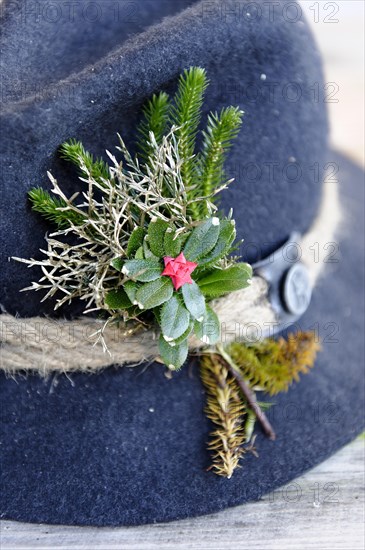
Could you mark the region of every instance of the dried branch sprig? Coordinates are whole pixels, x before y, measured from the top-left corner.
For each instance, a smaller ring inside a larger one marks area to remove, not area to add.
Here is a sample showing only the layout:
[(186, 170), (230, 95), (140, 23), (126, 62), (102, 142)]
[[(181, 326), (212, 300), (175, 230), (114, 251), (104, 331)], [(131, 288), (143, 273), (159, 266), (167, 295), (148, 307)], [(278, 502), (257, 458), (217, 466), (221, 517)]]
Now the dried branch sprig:
[(216, 427), (212, 433), (208, 448), (212, 453), (212, 468), (216, 474), (230, 479), (234, 471), (239, 465), (239, 461), (245, 451), (244, 445), (246, 438), (244, 427), (244, 420), (246, 413), (246, 408), (241, 396), (239, 387), (235, 379), (229, 371), (219, 355), (211, 353), (202, 356), (200, 368), (201, 378), (205, 388), (207, 396), (205, 412), (208, 418), (213, 422)]

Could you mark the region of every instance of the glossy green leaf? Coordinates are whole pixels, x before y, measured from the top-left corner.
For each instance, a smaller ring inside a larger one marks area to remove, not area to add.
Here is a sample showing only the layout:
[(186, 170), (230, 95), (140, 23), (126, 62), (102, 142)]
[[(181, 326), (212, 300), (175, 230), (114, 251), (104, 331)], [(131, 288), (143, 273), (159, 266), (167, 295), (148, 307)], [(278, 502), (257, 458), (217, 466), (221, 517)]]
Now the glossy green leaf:
[(212, 345), (216, 343), (220, 338), (220, 322), (218, 317), (214, 311), (207, 305), (203, 321), (200, 323), (195, 321), (194, 327), (194, 331), (196, 336), (207, 345)]
[(132, 304), (124, 290), (120, 288), (120, 289), (111, 290), (107, 294), (105, 300), (106, 305), (111, 309), (115, 309), (116, 310), (121, 309), (125, 309), (132, 306)]
[(133, 256), (142, 245), (145, 232), (143, 228), (141, 227), (137, 227), (135, 228), (134, 228), (129, 239), (127, 246), (127, 252), (126, 250), (127, 257), (129, 257)]
[(139, 284), (133, 281), (128, 281), (123, 285), (124, 290), (132, 304), (136, 304), (136, 293), (138, 289), (140, 286)]
[(188, 327), (186, 331), (178, 338), (170, 342), (169, 341), (170, 345), (177, 344), (179, 344), (185, 340), (190, 336), (194, 329), (194, 321), (190, 316), (190, 322)]
[(194, 282), (190, 284), (184, 284), (181, 289), (185, 305), (188, 310), (195, 320), (202, 321), (205, 314), (205, 299), (200, 290), (198, 285)]
[(209, 254), (203, 258), (199, 262), (199, 267), (214, 263), (228, 254), (235, 239), (236, 235), (235, 222), (232, 220), (222, 220), (220, 224), (220, 230), (217, 242), (216, 244)]
[(213, 249), (217, 242), (220, 230), (220, 220), (216, 216), (205, 221), (193, 230), (186, 243), (184, 249), (184, 254), (187, 260), (192, 261), (196, 261), (205, 256)]
[(146, 235), (143, 242), (143, 248), (144, 258), (147, 259), (151, 259), (158, 260), (161, 259), (157, 257), (150, 249), (148, 241), (148, 236)]
[(165, 340), (169, 342), (178, 338), (185, 333), (189, 326), (190, 319), (190, 315), (188, 311), (182, 303), (181, 299), (175, 294), (161, 307), (160, 320), (160, 326)]
[(178, 256), (181, 252), (182, 240), (180, 236), (176, 236), (176, 231), (174, 227), (169, 227), (166, 231), (164, 238), (164, 245), (165, 255), (170, 256), (174, 258)]
[(248, 286), (250, 278), (252, 277), (252, 269), (250, 265), (243, 263), (239, 263), (226, 269), (216, 269), (208, 275), (199, 279), (199, 287), (203, 294), (211, 298), (220, 296), (220, 295), (242, 289)]
[(130, 260), (126, 261), (122, 269), (122, 273), (128, 277), (136, 281), (145, 282), (153, 281), (159, 278), (163, 270), (161, 265), (159, 261), (151, 259), (141, 260)]
[(151, 251), (156, 257), (161, 258), (165, 255), (164, 242), (165, 233), (169, 226), (168, 222), (158, 218), (150, 221), (148, 228), (148, 241), (149, 247)]
[(188, 352), (188, 342), (186, 338), (183, 342), (178, 344), (172, 345), (167, 342), (161, 334), (159, 341), (159, 351), (162, 359), (169, 369), (173, 370), (177, 370), (183, 365), (187, 358)]
[(136, 295), (136, 300), (139, 308), (147, 310), (154, 308), (164, 303), (170, 299), (173, 293), (173, 287), (171, 279), (167, 277), (161, 277), (154, 281), (150, 282), (143, 285), (137, 290)]
[(144, 259), (144, 253), (143, 246), (140, 246), (137, 250), (135, 254), (135, 259)]
[(123, 261), (122, 258), (117, 257), (119, 258), (114, 258), (111, 262), (111, 266), (114, 267), (117, 271), (121, 271), (124, 263), (124, 259)]

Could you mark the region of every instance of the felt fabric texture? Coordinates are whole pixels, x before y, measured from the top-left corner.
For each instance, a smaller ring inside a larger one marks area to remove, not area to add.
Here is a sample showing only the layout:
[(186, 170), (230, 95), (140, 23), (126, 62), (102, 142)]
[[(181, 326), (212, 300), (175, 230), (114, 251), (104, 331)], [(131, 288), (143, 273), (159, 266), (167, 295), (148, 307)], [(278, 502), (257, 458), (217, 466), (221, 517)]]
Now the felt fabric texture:
[(60, 0), (44, 3), (30, 0), (25, 6), (20, 2), (4, 2), (2, 8), (3, 19), (1, 40), (2, 54), (0, 62), (3, 92), (2, 100), (6, 102), (22, 101), (28, 96), (37, 95), (40, 100), (43, 92), (51, 85), (57, 85), (62, 80), (82, 70), (84, 66), (96, 63), (115, 49), (121, 46), (131, 37), (142, 32), (147, 28), (159, 22), (166, 16), (178, 13), (192, 4), (195, 0), (140, 0), (129, 2), (110, 0), (99, 2), (91, 2), (87, 0), (77, 0), (71, 3), (67, 0)]
[(210, 425), (204, 414), (204, 392), (198, 376), (197, 365), (190, 363), (168, 380), (161, 365), (142, 366), (132, 369), (111, 367), (96, 375), (77, 374), (55, 377), (46, 381), (35, 376), (7, 380), (2, 373), (0, 388), (2, 430), (0, 451), (2, 463), (0, 509), (3, 518), (34, 522), (85, 525), (131, 525), (184, 518), (216, 511), (260, 497), (292, 479), (323, 460), (362, 431), (364, 426), (363, 359), (364, 314), (359, 305), (359, 295), (364, 283), (363, 172), (343, 158), (333, 155), (332, 160), (338, 164), (344, 221), (339, 240), (340, 252), (337, 263), (329, 263), (327, 271), (315, 290), (311, 306), (296, 328), (317, 330), (324, 345), (314, 368), (286, 393), (273, 398), (275, 405), (268, 413), (277, 433), (277, 441), (269, 441), (258, 428), (256, 446), (260, 456), (246, 455), (230, 481), (205, 470), (210, 464), (206, 446)]
[[(128, 145), (132, 145), (141, 105), (152, 93), (162, 89), (174, 91), (181, 70), (193, 65), (206, 67), (210, 81), (203, 113), (236, 103), (245, 111), (244, 124), (227, 162), (227, 176), (237, 179), (223, 196), (222, 204), (227, 209), (234, 206), (238, 234), (246, 240), (242, 252), (243, 258), (251, 262), (266, 256), (286, 240), (292, 231), (305, 232), (315, 216), (320, 198), (323, 168), (327, 160), (327, 118), (323, 100), (323, 81), (320, 58), (308, 28), (293, 2), (281, 1), (272, 14), (263, 1), (261, 13), (249, 2), (197, 2), (183, 10), (187, 3), (141, 0), (135, 4), (142, 15), (135, 27), (124, 20), (114, 21), (106, 1), (103, 16), (112, 18), (90, 24), (81, 8), (75, 12), (73, 22), (60, 19), (52, 25), (44, 13), (37, 19), (16, 3), (5, 4), (1, 44), (4, 69), (3, 87), (1, 171), (2, 208), (0, 221), (1, 249), (0, 264), (2, 285), (0, 303), (10, 313), (24, 317), (42, 314), (54, 315), (52, 300), (40, 304), (40, 293), (18, 291), (39, 278), (39, 273), (8, 259), (12, 255), (26, 258), (42, 256), (38, 249), (44, 246), (44, 234), (51, 228), (30, 210), (27, 192), (34, 185), (50, 186), (45, 171), (50, 170), (70, 194), (82, 187), (73, 170), (58, 158), (57, 149), (63, 141), (72, 137), (79, 139), (94, 154), (104, 154), (105, 147), (113, 151), (119, 130)], [(81, 313), (82, 308), (76, 303), (58, 310), (58, 315), (67, 317)], [(10, 92), (26, 81), (27, 85), (15, 99)]]

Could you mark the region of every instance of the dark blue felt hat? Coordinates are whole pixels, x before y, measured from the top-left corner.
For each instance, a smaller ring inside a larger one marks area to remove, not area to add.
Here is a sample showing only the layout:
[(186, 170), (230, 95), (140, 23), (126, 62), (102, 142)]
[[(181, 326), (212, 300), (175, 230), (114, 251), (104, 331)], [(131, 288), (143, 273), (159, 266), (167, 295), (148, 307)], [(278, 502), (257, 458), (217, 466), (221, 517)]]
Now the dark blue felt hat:
[[(4, 2), (2, 7), (1, 216), (1, 302), (3, 313), (24, 317), (54, 315), (52, 302), (40, 303), (37, 293), (19, 293), (35, 276), (16, 262), (7, 261), (10, 256), (34, 257), (43, 246), (47, 226), (30, 209), (26, 192), (34, 185), (48, 186), (47, 169), (60, 178), (71, 193), (79, 184), (57, 153), (60, 144), (72, 136), (82, 141), (87, 149), (100, 156), (117, 142), (117, 131), (132, 146), (141, 106), (153, 92), (174, 90), (181, 71), (193, 65), (206, 68), (210, 82), (203, 114), (230, 104), (239, 105), (245, 112), (244, 124), (231, 152), (226, 171), (235, 181), (221, 199), (224, 209), (234, 208), (238, 237), (246, 239), (243, 254), (248, 262), (258, 262), (276, 251), (294, 231), (305, 235), (314, 223), (321, 204), (324, 177), (339, 179), (342, 221), (331, 249), (312, 251), (330, 258), (313, 292), (311, 305), (298, 323), (302, 330), (317, 330), (324, 346), (313, 371), (285, 395), (278, 397), (272, 413), (278, 436), (275, 444), (258, 433), (259, 460), (249, 455), (230, 481), (205, 472), (209, 462), (205, 448), (210, 426), (204, 415), (204, 394), (194, 361), (168, 380), (160, 364), (144, 365), (130, 369), (112, 365), (96, 374), (79, 373), (45, 379), (35, 375), (9, 377), (1, 373), (1, 483), (0, 512), (3, 518), (27, 521), (84, 525), (124, 525), (171, 520), (216, 511), (257, 498), (311, 468), (357, 435), (363, 428), (363, 346), (364, 320), (359, 298), (363, 290), (363, 175), (360, 169), (328, 148), (328, 128), (320, 57), (298, 5), (283, 0), (270, 7), (267, 2), (212, 2), (185, 0), (141, 0), (129, 3), (110, 0), (99, 2)], [(58, 310), (57, 315), (68, 319), (82, 312), (77, 304)]]

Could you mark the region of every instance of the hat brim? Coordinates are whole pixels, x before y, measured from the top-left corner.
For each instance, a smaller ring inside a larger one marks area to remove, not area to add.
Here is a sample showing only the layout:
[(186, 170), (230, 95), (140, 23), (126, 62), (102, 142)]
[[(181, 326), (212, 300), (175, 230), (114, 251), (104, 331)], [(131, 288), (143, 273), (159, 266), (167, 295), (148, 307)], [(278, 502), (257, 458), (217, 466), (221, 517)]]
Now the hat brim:
[(230, 480), (221, 478), (206, 470), (209, 460), (206, 444), (211, 426), (204, 415), (204, 393), (194, 361), (168, 380), (160, 364), (130, 368), (109, 367), (98, 374), (76, 374), (44, 380), (36, 376), (11, 379), (1, 374), (2, 431), (1, 458), (1, 514), (3, 518), (32, 522), (102, 526), (132, 525), (173, 520), (214, 512), (258, 498), (293, 479), (329, 456), (361, 432), (364, 426), (363, 357), (364, 314), (360, 304), (364, 284), (363, 171), (344, 158), (334, 153), (333, 157), (339, 166), (341, 198), (344, 221), (340, 229), (338, 262), (330, 263), (315, 289), (311, 306), (299, 323), (301, 330), (318, 330), (323, 348), (312, 371), (286, 393), (271, 400), (276, 403), (269, 413), (277, 434), (276, 442), (269, 441), (258, 428), (256, 443), (259, 459), (248, 453)]

